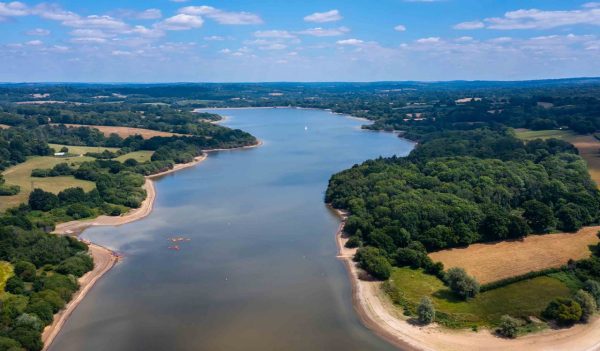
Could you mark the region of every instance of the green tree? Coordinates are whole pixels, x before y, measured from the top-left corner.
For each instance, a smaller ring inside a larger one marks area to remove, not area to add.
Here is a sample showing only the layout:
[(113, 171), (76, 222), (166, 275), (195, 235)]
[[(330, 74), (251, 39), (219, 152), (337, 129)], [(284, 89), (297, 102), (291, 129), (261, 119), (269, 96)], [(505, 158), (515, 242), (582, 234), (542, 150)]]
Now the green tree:
[(32, 282), (35, 278), (36, 274), (36, 269), (35, 265), (29, 262), (25, 261), (18, 261), (14, 266), (14, 273), (24, 281), (28, 282)]
[(33, 210), (48, 211), (59, 206), (59, 201), (58, 197), (54, 194), (49, 192), (46, 192), (41, 189), (35, 188), (31, 193), (29, 197), (29, 205)]
[(560, 325), (567, 326), (571, 325), (578, 321), (582, 318), (582, 309), (580, 305), (575, 301), (571, 299), (565, 298), (557, 298), (549, 303), (543, 313), (544, 318), (554, 320)]
[(501, 335), (508, 338), (515, 338), (518, 333), (518, 328), (521, 324), (519, 320), (508, 315), (501, 316), (501, 322), (497, 332)]
[(600, 306), (600, 284), (598, 281), (589, 279), (591, 280), (587, 280), (584, 284), (584, 290), (588, 292), (596, 301), (597, 306)]
[(596, 312), (597, 308), (596, 300), (594, 298), (591, 294), (583, 290), (579, 290), (574, 296), (574, 300), (581, 306), (582, 312), (581, 321), (588, 322), (592, 315)]
[(468, 275), (464, 269), (458, 267), (454, 267), (449, 269), (446, 275), (445, 279), (448, 285), (453, 292), (465, 299), (475, 297), (479, 292), (480, 286), (476, 279)]
[(23, 280), (22, 280), (17, 276), (11, 276), (7, 281), (5, 286), (5, 290), (13, 294), (23, 294), (25, 290), (25, 286)]
[(428, 324), (433, 322), (435, 318), (435, 309), (432, 301), (429, 297), (425, 296), (421, 299), (417, 309), (417, 314), (419, 323), (424, 324)]
[(366, 271), (376, 279), (385, 280), (389, 278), (391, 274), (392, 268), (390, 263), (387, 258), (382, 255), (379, 249), (371, 247), (365, 247), (358, 250), (355, 258), (358, 262), (360, 267)]
[(555, 225), (555, 218), (551, 208), (545, 204), (539, 201), (535, 200), (528, 200), (523, 205), (524, 211), (523, 215), (527, 222), (534, 232), (541, 233), (546, 232)]

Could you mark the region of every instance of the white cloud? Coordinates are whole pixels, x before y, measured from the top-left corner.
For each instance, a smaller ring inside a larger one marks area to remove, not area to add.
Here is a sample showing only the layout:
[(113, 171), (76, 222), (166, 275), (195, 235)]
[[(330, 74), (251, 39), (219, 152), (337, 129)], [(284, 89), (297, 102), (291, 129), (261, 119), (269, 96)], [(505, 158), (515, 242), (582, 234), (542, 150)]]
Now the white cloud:
[(441, 38), (437, 37), (426, 37), (428, 38), (423, 38), (416, 40), (417, 43), (424, 44), (439, 43), (441, 40)]
[(394, 29), (395, 31), (402, 32), (406, 31), (406, 26), (400, 24), (394, 27)]
[(212, 36), (207, 36), (203, 38), (206, 41), (224, 41), (225, 39), (225, 38), (221, 36), (214, 35)]
[(80, 16), (73, 12), (64, 10), (57, 5), (43, 3), (36, 6), (32, 9), (31, 13), (39, 16), (45, 19), (53, 20), (58, 21), (66, 21), (75, 20), (80, 18)]
[(304, 17), (304, 21), (309, 22), (315, 22), (319, 23), (339, 21), (343, 18), (337, 9), (336, 9), (321, 13), (320, 12), (316, 12), (310, 15), (308, 15)]
[(300, 34), (307, 35), (309, 35), (319, 37), (323, 37), (338, 36), (343, 35), (349, 32), (351, 30), (350, 29), (346, 27), (331, 28), (327, 28), (315, 27), (317, 28), (312, 28), (297, 32)]
[(230, 54), (232, 51), (230, 49), (226, 48), (219, 51), (219, 52), (223, 54)]
[(480, 29), (485, 27), (484, 23), (480, 21), (470, 21), (468, 22), (464, 22), (457, 24), (453, 27), (454, 29), (463, 30), (467, 30)]
[(126, 10), (120, 10), (116, 11), (117, 17), (121, 17), (128, 18), (143, 20), (149, 20), (162, 18), (162, 13), (160, 9), (155, 8), (151, 8), (142, 11)]
[(225, 11), (209, 6), (188, 6), (180, 9), (178, 13), (197, 16), (204, 16), (213, 20), (221, 24), (230, 25), (243, 25), (262, 24), (263, 22), (259, 16), (255, 14), (247, 12), (231, 12)]
[(51, 32), (49, 30), (41, 28), (34, 28), (36, 29), (32, 29), (25, 32), (26, 35), (33, 36), (46, 36), (50, 35)]
[(30, 40), (32, 41), (28, 41), (24, 44), (28, 45), (33, 46), (38, 46), (43, 45), (43, 42), (39, 40)]
[(29, 14), (29, 11), (26, 5), (21, 2), (16, 1), (7, 3), (3, 2), (0, 2), (0, 19), (8, 17), (14, 17), (25, 16)]
[(198, 16), (191, 15), (185, 14), (177, 14), (179, 15), (172, 16), (157, 24), (157, 28), (167, 30), (177, 31), (182, 30), (187, 30), (201, 27), (204, 22), (202, 18)]
[(109, 34), (104, 32), (104, 31), (97, 29), (76, 29), (68, 33), (72, 36), (77, 37), (83, 37), (88, 38), (92, 37), (99, 38), (107, 38), (114, 37), (114, 34)]
[(262, 50), (282, 50), (287, 48), (288, 46), (284, 44), (280, 43), (272, 43), (264, 46), (260, 46), (259, 49)]
[(362, 40), (353, 38), (351, 39), (340, 40), (336, 42), (338, 45), (342, 45), (355, 46), (363, 44), (365, 42)]
[(487, 18), (482, 21), (465, 22), (457, 24), (454, 28), (459, 29), (471, 29), (484, 28), (500, 30), (535, 29), (549, 29), (563, 26), (580, 25), (589, 25), (600, 26), (600, 3), (596, 2), (592, 2), (584, 4), (582, 9), (572, 10), (563, 10), (551, 11), (535, 9), (522, 9), (506, 12), (503, 17), (497, 17)]
[(283, 30), (267, 30), (265, 31), (258, 31), (254, 32), (254, 36), (260, 38), (279, 38), (286, 39), (295, 38), (296, 36), (287, 31)]
[(459, 42), (465, 42), (472, 41), (473, 39), (473, 37), (467, 36), (464, 36), (460, 37), (456, 39), (455, 40)]

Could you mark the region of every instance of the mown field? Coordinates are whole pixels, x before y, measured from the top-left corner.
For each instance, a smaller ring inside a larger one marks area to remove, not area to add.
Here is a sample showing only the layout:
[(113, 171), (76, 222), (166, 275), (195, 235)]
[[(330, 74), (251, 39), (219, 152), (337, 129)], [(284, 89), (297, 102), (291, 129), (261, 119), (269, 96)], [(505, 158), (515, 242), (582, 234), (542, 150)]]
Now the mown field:
[(114, 159), (120, 162), (123, 162), (128, 159), (134, 159), (140, 163), (150, 161), (154, 151), (135, 151), (120, 156)]
[(483, 284), (544, 269), (559, 267), (567, 263), (570, 258), (576, 260), (589, 257), (591, 253), (588, 246), (599, 242), (597, 235), (600, 227), (586, 227), (575, 233), (568, 233), (541, 235), (531, 235), (522, 240), (504, 241), (495, 243), (473, 244), (466, 248), (456, 248), (434, 252), (429, 254), (432, 260), (442, 262), (445, 268), (461, 267)]
[(79, 146), (75, 146), (56, 144), (48, 144), (55, 152), (59, 152), (63, 147), (67, 147), (69, 151), (68, 150), (68, 154), (83, 155), (89, 152), (96, 153), (100, 153), (106, 150), (113, 152), (119, 151), (119, 148), (103, 147), (97, 147)]
[(568, 130), (535, 130), (537, 131), (526, 129), (515, 129), (516, 136), (521, 139), (527, 141), (537, 139), (547, 139), (554, 138), (569, 141), (567, 140), (577, 135), (573, 132)]
[(0, 211), (4, 211), (8, 208), (27, 202), (31, 191), (35, 188), (40, 188), (46, 191), (57, 193), (69, 187), (80, 187), (87, 191), (91, 190), (96, 186), (93, 182), (75, 179), (73, 176), (66, 176), (42, 178), (31, 177), (31, 170), (38, 168), (51, 168), (60, 163), (66, 163), (74, 165), (93, 160), (91, 157), (59, 157), (45, 156), (43, 157), (34, 157), (30, 158), (25, 162), (9, 168), (3, 174), (7, 184), (15, 185), (19, 185), (21, 190), (17, 195), (11, 196), (3, 196), (0, 205)]
[(68, 127), (88, 127), (92, 128), (97, 129), (101, 132), (106, 136), (108, 136), (113, 133), (118, 135), (123, 138), (133, 135), (141, 135), (145, 139), (149, 139), (156, 136), (168, 137), (183, 134), (172, 133), (139, 128), (126, 127), (108, 126), (83, 125), (69, 124), (64, 124)]
[(456, 328), (466, 328), (475, 326), (490, 327), (498, 325), (502, 316), (507, 314), (516, 317), (525, 318), (532, 317), (540, 317), (542, 311), (553, 298), (560, 297), (568, 297), (572, 292), (568, 286), (557, 278), (545, 276), (522, 281), (481, 293), (474, 298), (467, 301), (457, 299), (455, 295), (436, 277), (425, 273), (421, 270), (406, 268), (395, 268), (389, 282), (398, 297), (395, 301), (412, 311), (424, 295), (432, 299), (437, 312), (437, 321), (446, 326)]

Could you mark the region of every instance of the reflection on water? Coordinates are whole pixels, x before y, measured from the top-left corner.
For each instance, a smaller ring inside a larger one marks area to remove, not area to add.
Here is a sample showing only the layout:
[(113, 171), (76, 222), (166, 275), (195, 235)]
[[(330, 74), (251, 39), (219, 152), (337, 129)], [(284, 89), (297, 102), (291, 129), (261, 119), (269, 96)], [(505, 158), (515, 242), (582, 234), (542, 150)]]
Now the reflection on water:
[[(164, 177), (157, 182), (157, 199), (153, 213), (143, 220), (119, 227), (92, 228), (84, 233), (86, 238), (122, 252), (126, 257), (96, 285), (74, 313), (52, 346), (51, 351), (105, 350), (388, 350), (392, 347), (362, 326), (352, 307), (350, 285), (343, 264), (337, 260), (334, 233), (339, 222), (323, 204), (324, 192), (331, 174), (373, 157), (407, 154), (413, 145), (388, 133), (360, 131), (361, 121), (342, 117), (323, 111), (287, 109), (222, 110), (228, 117), (227, 126), (247, 130), (265, 142), (260, 148), (213, 153), (200, 165)], [(179, 251), (169, 250), (171, 236), (191, 237), (190, 242), (181, 242)]]

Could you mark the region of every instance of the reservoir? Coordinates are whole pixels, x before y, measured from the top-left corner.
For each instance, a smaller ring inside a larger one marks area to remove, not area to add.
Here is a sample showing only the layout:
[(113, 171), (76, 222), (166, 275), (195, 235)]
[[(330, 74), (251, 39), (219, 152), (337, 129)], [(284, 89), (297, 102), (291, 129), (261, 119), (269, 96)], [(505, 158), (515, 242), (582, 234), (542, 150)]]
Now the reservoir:
[[(213, 152), (199, 165), (164, 176), (156, 181), (157, 197), (153, 212), (142, 220), (118, 227), (96, 227), (84, 231), (84, 238), (118, 251), (125, 258), (101, 279), (74, 312), (50, 348), (54, 351), (157, 350), (393, 350), (392, 346), (363, 326), (353, 308), (351, 288), (345, 267), (336, 258), (337, 250), (334, 236), (340, 221), (322, 202), (329, 178), (334, 173), (371, 158), (408, 154), (414, 145), (394, 134), (361, 130), (360, 126), (367, 122), (333, 114), (327, 111), (277, 108), (269, 109), (209, 110), (227, 117), (224, 125), (250, 132), (264, 143), (261, 147), (248, 149)], [(179, 251), (170, 249), (170, 237), (185, 237), (191, 240), (177, 243)]]

